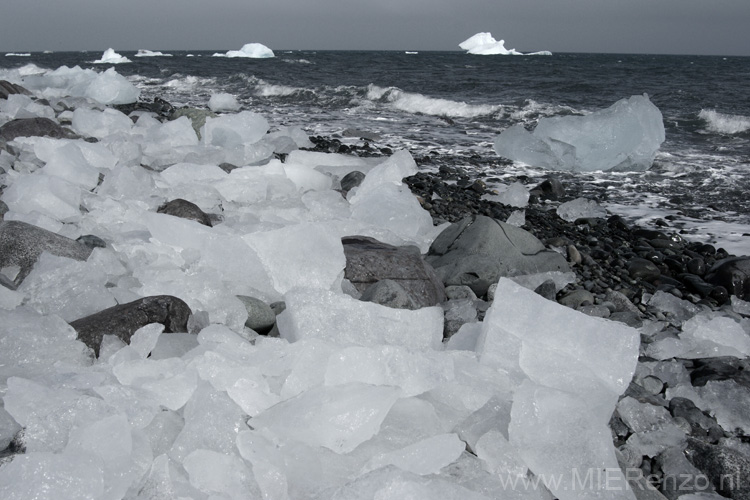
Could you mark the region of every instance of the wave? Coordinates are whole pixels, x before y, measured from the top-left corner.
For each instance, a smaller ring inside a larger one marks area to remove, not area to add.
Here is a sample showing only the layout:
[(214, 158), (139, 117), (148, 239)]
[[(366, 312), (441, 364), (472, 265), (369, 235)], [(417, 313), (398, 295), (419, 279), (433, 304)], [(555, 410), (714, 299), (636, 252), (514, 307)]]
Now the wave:
[(372, 101), (386, 102), (396, 109), (410, 113), (457, 118), (470, 118), (493, 115), (504, 108), (498, 105), (479, 105), (439, 98), (430, 97), (417, 93), (406, 92), (394, 87), (384, 88), (371, 84), (368, 85), (366, 98)]
[(258, 80), (256, 87), (256, 95), (263, 97), (284, 97), (313, 91), (305, 88), (275, 84), (270, 84), (262, 80)]
[(699, 112), (698, 117), (706, 122), (707, 125), (706, 130), (710, 132), (733, 135), (743, 133), (750, 130), (750, 117), (720, 113), (714, 110), (708, 109), (703, 109)]

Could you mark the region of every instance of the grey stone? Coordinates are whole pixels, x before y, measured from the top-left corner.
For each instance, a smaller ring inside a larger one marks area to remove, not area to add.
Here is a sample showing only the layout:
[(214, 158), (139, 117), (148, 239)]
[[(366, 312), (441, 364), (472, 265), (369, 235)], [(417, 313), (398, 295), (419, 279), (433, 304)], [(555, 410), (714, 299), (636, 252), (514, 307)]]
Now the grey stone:
[(0, 220), (3, 220), (5, 214), (8, 212), (9, 208), (6, 203), (1, 200), (0, 201)]
[(611, 314), (609, 309), (606, 306), (600, 305), (587, 304), (589, 305), (583, 305), (577, 308), (578, 311), (583, 313), (589, 316), (603, 318), (608, 318)]
[(543, 297), (549, 300), (556, 301), (557, 287), (553, 279), (548, 279), (535, 288), (534, 292)]
[(274, 327), (276, 319), (276, 314), (272, 308), (262, 300), (252, 297), (240, 295), (236, 297), (242, 301), (249, 315), (244, 325), (262, 335), (266, 334)]
[(557, 252), (545, 249), (544, 245), (530, 233), (522, 229), (485, 216), (471, 216), (451, 225), (436, 238), (431, 247), (426, 258), (446, 285), (468, 285), (480, 297), (486, 294), (490, 285), (497, 282), (499, 278), (552, 271), (566, 272), (570, 270), (565, 258)]
[(623, 323), (627, 325), (635, 328), (639, 328), (643, 325), (643, 321), (640, 316), (640, 314), (628, 311), (622, 312), (617, 312), (610, 314), (609, 319), (613, 321), (617, 321)]
[(558, 300), (559, 303), (568, 307), (575, 309), (577, 309), (585, 305), (593, 305), (595, 300), (595, 299), (592, 293), (584, 289), (576, 289), (566, 294)]
[(454, 300), (450, 300), (442, 304), (444, 311), (444, 339), (449, 338), (457, 332), (464, 324), (476, 322), (478, 318), (478, 313), (475, 305), (475, 301), (471, 299), (458, 299)]
[(180, 198), (179, 198), (166, 202), (157, 209), (157, 212), (182, 218), (195, 221), (212, 228), (212, 223), (209, 215), (202, 211), (198, 206), (191, 202)]
[(669, 500), (676, 500), (682, 495), (713, 491), (713, 489), (708, 478), (689, 462), (682, 447), (673, 447), (666, 450), (659, 455), (656, 459), (656, 463), (661, 469), (663, 473), (660, 490)]
[(649, 375), (641, 379), (639, 383), (645, 390), (652, 394), (656, 395), (661, 393), (664, 388), (664, 382), (657, 377)]
[(180, 333), (188, 331), (188, 321), (192, 313), (188, 305), (179, 298), (167, 295), (161, 295), (142, 298), (126, 304), (120, 304), (69, 323), (78, 333), (78, 338), (94, 351), (97, 358), (104, 334), (113, 334), (128, 345), (134, 333), (140, 328), (148, 324), (157, 323), (164, 325), (166, 333)]
[(78, 138), (76, 134), (66, 129), (54, 121), (48, 118), (37, 117), (33, 118), (16, 119), (4, 124), (0, 128), (0, 141), (11, 141), (18, 137), (27, 137), (46, 136), (56, 138)]
[(358, 291), (363, 292), (376, 282), (387, 279), (396, 281), (409, 295), (418, 307), (434, 306), (446, 300), (444, 286), (430, 265), (426, 263), (416, 247), (398, 247), (386, 244), (369, 237), (359, 236), (341, 238), (346, 258), (345, 277), (355, 286)]
[(723, 495), (736, 500), (750, 500), (750, 457), (746, 456), (737, 450), (723, 446), (709, 444), (694, 438), (688, 438), (686, 453), (687, 459), (707, 476), (714, 488)]
[(633, 258), (628, 263), (627, 268), (630, 276), (636, 279), (642, 279), (649, 282), (656, 280), (661, 274), (661, 272), (657, 266), (649, 260), (641, 258)]
[(627, 296), (620, 292), (615, 290), (611, 290), (606, 293), (605, 300), (611, 302), (615, 307), (615, 312), (631, 312), (640, 315), (640, 311), (638, 309)]
[(9, 95), (17, 94), (30, 95), (32, 94), (29, 91), (23, 87), (5, 80), (0, 80), (0, 99), (7, 99)]
[(345, 137), (354, 137), (370, 141), (377, 142), (383, 139), (382, 138), (381, 135), (376, 133), (353, 128), (347, 128), (341, 133)]
[(710, 430), (720, 427), (714, 418), (707, 415), (696, 406), (691, 400), (681, 397), (674, 397), (669, 402), (669, 410), (673, 417), (685, 419), (689, 424), (691, 428), (691, 434), (694, 436), (707, 436)]
[(466, 286), (449, 286), (445, 288), (445, 292), (448, 299), (451, 300), (465, 299), (476, 300), (477, 296), (470, 287)]
[(360, 171), (352, 171), (347, 174), (341, 179), (340, 184), (341, 190), (346, 193), (355, 187), (359, 186), (365, 178), (365, 174)]
[(360, 300), (375, 303), (397, 309), (405, 309), (414, 310), (419, 308), (407, 291), (396, 281), (389, 279), (383, 279), (369, 286), (361, 295)]
[(659, 492), (647, 479), (640, 468), (643, 456), (636, 456), (637, 453), (626, 445), (614, 451), (619, 465), (627, 481), (637, 500), (666, 500), (666, 497)]
[(706, 277), (707, 282), (717, 286), (723, 286), (730, 294), (747, 301), (750, 301), (750, 256), (739, 257), (724, 259), (711, 268)]
[(106, 242), (101, 238), (97, 236), (88, 234), (87, 235), (83, 235), (77, 238), (76, 241), (92, 249), (97, 248), (106, 248), (107, 246)]
[(0, 275), (4, 274), (3, 269), (8, 268), (19, 267), (18, 272), (9, 280), (17, 287), (31, 271), (39, 256), (45, 251), (53, 255), (85, 261), (91, 253), (92, 249), (83, 244), (71, 239), (21, 221), (2, 221), (0, 225)]

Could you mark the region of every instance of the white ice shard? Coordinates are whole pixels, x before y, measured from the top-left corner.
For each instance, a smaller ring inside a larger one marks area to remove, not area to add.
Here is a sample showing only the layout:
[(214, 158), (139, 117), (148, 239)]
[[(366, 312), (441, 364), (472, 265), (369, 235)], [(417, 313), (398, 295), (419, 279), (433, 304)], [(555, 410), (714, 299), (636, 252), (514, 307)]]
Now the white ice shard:
[(213, 56), (216, 57), (241, 58), (271, 58), (276, 56), (271, 49), (264, 45), (259, 43), (249, 43), (244, 45), (240, 50), (231, 50), (223, 54), (221, 53), (214, 53)]
[(467, 51), (468, 54), (483, 55), (523, 55), (514, 49), (507, 50), (504, 45), (505, 40), (495, 40), (489, 32), (480, 32), (459, 44), (460, 48)]
[(168, 53), (163, 53), (159, 51), (153, 51), (145, 49), (139, 49), (135, 56), (136, 57), (170, 57), (173, 55)]
[(228, 112), (237, 111), (240, 109), (240, 105), (235, 96), (227, 93), (216, 93), (211, 95), (208, 104), (210, 110), (216, 112)]
[(121, 55), (111, 48), (106, 49), (100, 59), (93, 61), (94, 64), (113, 64), (128, 63), (133, 62), (129, 59)]
[(646, 351), (647, 355), (659, 360), (674, 358), (690, 359), (729, 356), (744, 358), (750, 355), (750, 337), (741, 324), (728, 317), (712, 317), (707, 314), (699, 314), (686, 321), (682, 326), (682, 331), (678, 338), (668, 337), (649, 344)]
[(608, 108), (582, 116), (563, 116), (540, 119), (534, 131), (529, 133), (521, 124), (512, 126), (501, 133), (495, 141), (495, 151), (501, 156), (534, 166), (556, 170), (575, 171), (614, 171), (646, 170), (650, 167), (660, 146), (665, 141), (665, 135), (662, 114), (645, 94), (619, 100)]
[(574, 222), (578, 219), (583, 218), (603, 218), (607, 216), (606, 209), (602, 207), (599, 203), (594, 200), (583, 198), (576, 198), (576, 199), (563, 203), (557, 208), (557, 213), (559, 217), (568, 222)]

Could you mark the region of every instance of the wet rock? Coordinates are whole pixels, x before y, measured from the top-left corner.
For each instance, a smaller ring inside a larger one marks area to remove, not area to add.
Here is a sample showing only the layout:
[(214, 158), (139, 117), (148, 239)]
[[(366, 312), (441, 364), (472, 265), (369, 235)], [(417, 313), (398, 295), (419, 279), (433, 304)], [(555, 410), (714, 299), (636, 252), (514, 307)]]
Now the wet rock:
[(485, 295), (490, 285), (497, 282), (499, 278), (552, 271), (569, 272), (569, 267), (563, 256), (556, 252), (546, 249), (542, 243), (530, 233), (524, 230), (485, 216), (472, 216), (451, 225), (438, 236), (431, 246), (426, 259), (433, 267), (446, 285), (467, 285), (480, 297)]
[(185, 116), (191, 120), (192, 126), (198, 137), (201, 138), (200, 132), (201, 128), (205, 125), (206, 119), (210, 117), (213, 118), (219, 116), (209, 110), (196, 108), (190, 108), (186, 107), (176, 109), (171, 115), (170, 119), (175, 120), (183, 116)]
[(617, 321), (623, 323), (627, 325), (635, 328), (639, 328), (643, 325), (643, 321), (641, 317), (640, 313), (636, 313), (629, 311), (623, 311), (619, 312), (615, 312), (610, 314), (609, 319), (613, 321)]
[(669, 402), (669, 412), (676, 418), (684, 418), (689, 424), (691, 428), (691, 435), (705, 437), (713, 429), (719, 428), (717, 421), (704, 413), (689, 399), (681, 397), (674, 397)]
[(585, 305), (593, 305), (595, 300), (595, 299), (592, 293), (584, 289), (577, 289), (566, 294), (558, 300), (559, 303), (568, 307), (575, 309), (577, 309)]
[(735, 357), (728, 356), (694, 360), (694, 366), (691, 376), (691, 381), (693, 386), (704, 386), (707, 382), (712, 381), (733, 380), (739, 384), (744, 386), (750, 388), (750, 361), (746, 359), (739, 359)]
[(651, 282), (660, 277), (661, 272), (657, 266), (652, 262), (646, 259), (640, 258), (633, 258), (628, 263), (628, 271), (631, 277), (636, 279), (640, 279)]
[(28, 90), (21, 86), (4, 80), (0, 80), (0, 99), (7, 99), (9, 95), (17, 94), (30, 95), (32, 94)]
[(267, 304), (261, 300), (253, 297), (238, 295), (237, 297), (245, 305), (248, 315), (245, 325), (259, 334), (264, 335), (268, 334), (275, 325), (276, 315), (273, 309)]
[(550, 177), (529, 191), (534, 194), (540, 199), (560, 200), (566, 195), (565, 189), (561, 181), (554, 177)]
[(106, 242), (101, 238), (97, 236), (88, 234), (89, 235), (82, 235), (75, 240), (80, 243), (93, 250), (95, 248), (106, 248), (107, 246)]
[(78, 138), (76, 134), (61, 126), (56, 122), (48, 118), (37, 117), (33, 118), (16, 119), (4, 124), (0, 128), (0, 141), (11, 141), (18, 137), (30, 137), (45, 136), (55, 138)]
[(750, 458), (738, 451), (724, 446), (712, 445), (694, 438), (689, 438), (686, 450), (687, 459), (707, 476), (714, 488), (721, 494), (735, 500), (750, 500)]
[(91, 253), (92, 249), (76, 241), (36, 226), (20, 221), (5, 221), (0, 223), (0, 275), (4, 275), (16, 288), (31, 271), (39, 256), (45, 251), (53, 255), (85, 261)]
[(186, 200), (178, 198), (165, 203), (158, 208), (157, 212), (182, 218), (192, 220), (209, 227), (213, 227), (209, 215), (204, 212), (195, 204)]
[(152, 323), (159, 323), (165, 326), (165, 333), (171, 333), (188, 332), (187, 323), (192, 313), (188, 305), (179, 298), (167, 295), (161, 295), (142, 298), (126, 304), (120, 304), (69, 323), (78, 333), (78, 339), (85, 343), (98, 356), (104, 334), (113, 334), (128, 345), (132, 336), (139, 328)]
[(549, 300), (556, 301), (557, 287), (553, 279), (546, 280), (534, 289), (534, 292), (545, 298)]
[(734, 295), (744, 300), (750, 300), (750, 256), (731, 258), (721, 261), (710, 270), (706, 276), (706, 281), (714, 285), (722, 286), (732, 295)]
[(352, 171), (347, 174), (341, 179), (340, 183), (341, 189), (344, 193), (348, 193), (352, 189), (359, 186), (365, 178), (365, 174), (360, 171)]
[(423, 307), (436, 305), (446, 300), (444, 288), (434, 269), (423, 259), (417, 247), (398, 247), (383, 243), (373, 238), (361, 236), (342, 237), (342, 242), (346, 259), (345, 276), (359, 292), (364, 293), (366, 289), (376, 282), (387, 279), (397, 282), (409, 295), (418, 307)]

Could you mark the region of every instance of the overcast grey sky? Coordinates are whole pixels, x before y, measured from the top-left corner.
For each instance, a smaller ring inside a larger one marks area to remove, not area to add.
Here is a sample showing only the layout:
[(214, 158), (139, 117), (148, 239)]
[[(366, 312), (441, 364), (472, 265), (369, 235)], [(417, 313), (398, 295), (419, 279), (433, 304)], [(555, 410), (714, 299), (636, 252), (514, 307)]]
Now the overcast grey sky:
[(645, 53), (675, 54), (750, 55), (750, 0), (318, 0), (132, 0), (113, 2), (98, 0), (3, 0), (0, 10), (0, 52), (85, 50), (102, 51), (109, 47), (119, 50), (149, 49), (154, 50), (221, 50), (238, 49), (247, 42), (259, 42), (275, 50), (288, 49), (457, 50), (457, 44), (478, 32), (490, 31), (496, 39), (505, 39), (506, 47), (524, 51)]

